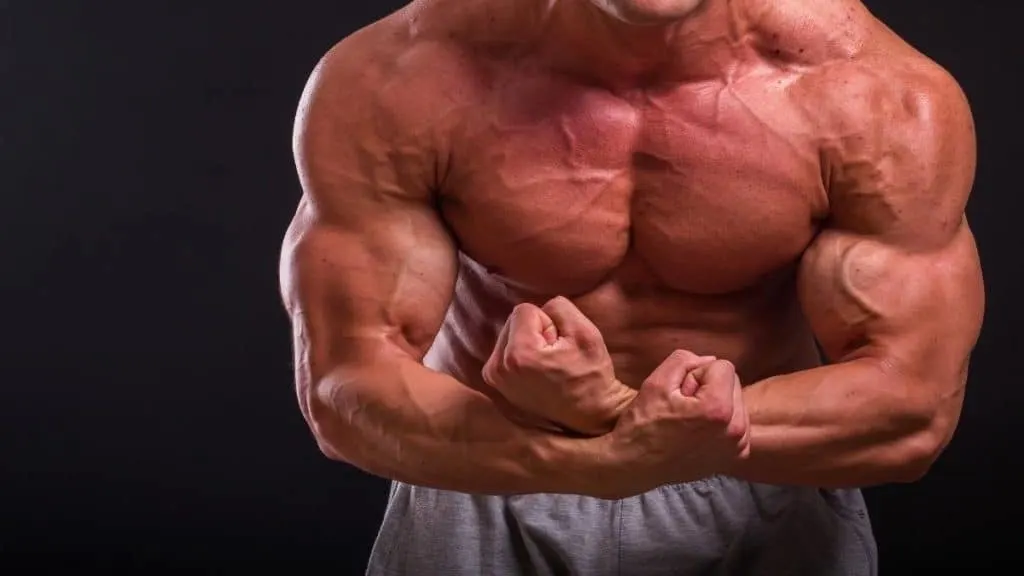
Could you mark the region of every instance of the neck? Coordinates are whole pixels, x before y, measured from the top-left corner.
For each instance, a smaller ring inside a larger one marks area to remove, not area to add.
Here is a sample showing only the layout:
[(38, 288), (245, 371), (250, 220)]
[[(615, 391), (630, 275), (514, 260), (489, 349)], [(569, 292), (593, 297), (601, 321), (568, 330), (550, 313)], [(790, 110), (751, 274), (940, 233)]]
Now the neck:
[(718, 40), (729, 38), (728, 27), (714, 24), (729, 20), (720, 17), (719, 1), (708, 0), (702, 8), (686, 16), (668, 21), (645, 24), (629, 23), (603, 11), (588, 0), (544, 0), (548, 8), (543, 42), (550, 57), (560, 66), (603, 83), (623, 87), (644, 82), (665, 82), (692, 75), (701, 75), (712, 62), (709, 54), (721, 44)]

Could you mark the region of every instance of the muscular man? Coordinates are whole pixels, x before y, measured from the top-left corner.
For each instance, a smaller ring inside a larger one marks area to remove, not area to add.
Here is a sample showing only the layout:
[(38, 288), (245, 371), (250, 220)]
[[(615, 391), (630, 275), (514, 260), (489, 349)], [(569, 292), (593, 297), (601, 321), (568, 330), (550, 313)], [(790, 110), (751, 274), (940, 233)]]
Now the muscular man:
[(851, 0), (419, 0), (337, 44), (318, 65), (302, 99), (293, 141), (304, 194), (284, 244), (281, 272), (283, 296), (293, 321), (298, 402), (324, 454), (395, 482), (368, 573), (426, 575), (864, 575), (876, 573), (874, 541), (858, 487), (919, 479), (951, 439), (961, 410), (968, 360), (983, 317), (983, 289), (976, 248), (963, 214), (976, 164), (970, 108), (955, 81)]

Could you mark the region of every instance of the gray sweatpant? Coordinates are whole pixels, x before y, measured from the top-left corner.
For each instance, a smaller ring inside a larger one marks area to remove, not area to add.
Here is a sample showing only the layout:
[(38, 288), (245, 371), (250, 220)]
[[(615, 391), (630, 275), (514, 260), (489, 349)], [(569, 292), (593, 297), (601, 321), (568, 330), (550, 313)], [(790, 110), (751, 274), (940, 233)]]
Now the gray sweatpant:
[(476, 496), (393, 483), (385, 517), (369, 561), (367, 575), (440, 576), (549, 576), (562, 575), (599, 576), (711, 576), (873, 576), (877, 574), (877, 552), (863, 498), (858, 490), (826, 490), (753, 484), (730, 478), (718, 477), (686, 484), (666, 486), (645, 494), (614, 502), (578, 496), (540, 494), (509, 497)]

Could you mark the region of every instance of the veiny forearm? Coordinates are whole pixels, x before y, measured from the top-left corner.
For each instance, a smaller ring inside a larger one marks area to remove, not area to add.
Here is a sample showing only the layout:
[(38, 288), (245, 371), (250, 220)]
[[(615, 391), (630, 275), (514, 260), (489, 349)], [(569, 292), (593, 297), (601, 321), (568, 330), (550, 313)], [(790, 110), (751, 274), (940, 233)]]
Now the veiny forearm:
[(408, 358), (390, 358), (371, 367), (335, 370), (317, 386), (310, 403), (315, 432), (325, 452), (372, 474), (417, 485), (462, 492), (501, 495), (528, 493), (596, 493), (592, 486), (600, 475), (588, 450), (590, 441), (570, 438), (513, 424), (486, 396), (441, 373), (435, 372)]
[(924, 402), (913, 385), (885, 372), (876, 361), (866, 359), (847, 362), (767, 379), (745, 389), (745, 400), (751, 423), (751, 457), (730, 473), (753, 482), (826, 487), (856, 487), (917, 479), (929, 466), (940, 448), (935, 431), (935, 415), (928, 402)]

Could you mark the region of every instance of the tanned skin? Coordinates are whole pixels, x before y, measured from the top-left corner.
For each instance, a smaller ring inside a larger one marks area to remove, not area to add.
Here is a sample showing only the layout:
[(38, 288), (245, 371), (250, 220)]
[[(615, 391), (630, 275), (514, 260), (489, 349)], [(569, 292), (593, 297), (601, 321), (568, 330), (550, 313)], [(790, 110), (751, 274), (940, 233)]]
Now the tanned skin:
[(718, 473), (768, 483), (841, 488), (915, 480), (924, 474), (950, 440), (961, 412), (968, 362), (984, 313), (979, 257), (964, 212), (976, 168), (971, 110), (956, 82), (943, 69), (907, 45), (855, 0), (420, 0), (343, 40), (324, 57), (309, 81), (297, 118), (294, 145), (304, 195), (284, 242), (281, 289), (294, 326), (297, 391), (302, 411), (325, 454), (377, 475), (423, 486), (485, 494), (572, 493), (615, 499)]

